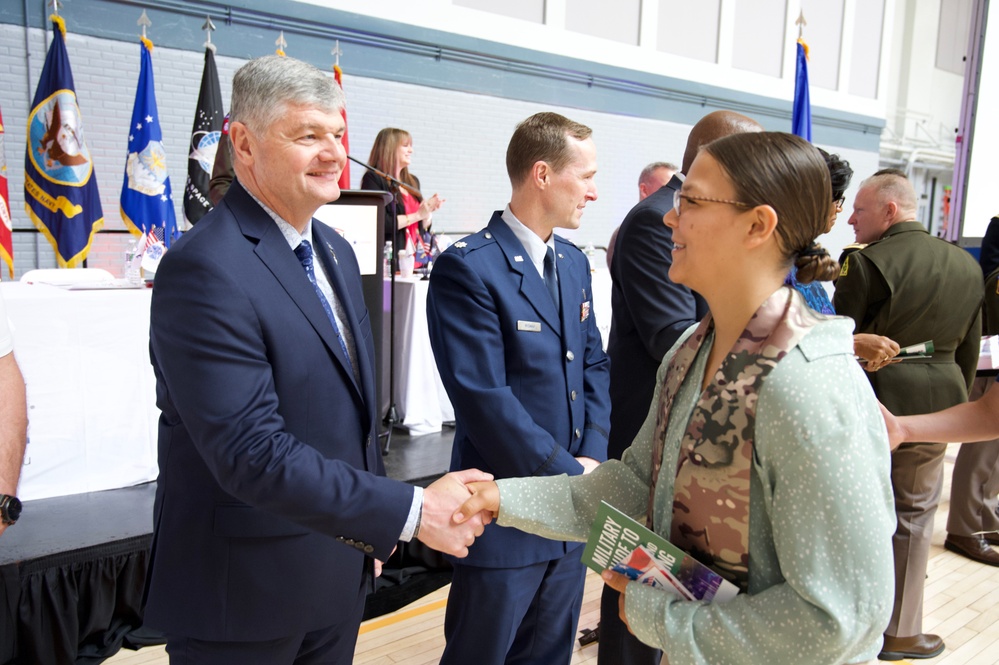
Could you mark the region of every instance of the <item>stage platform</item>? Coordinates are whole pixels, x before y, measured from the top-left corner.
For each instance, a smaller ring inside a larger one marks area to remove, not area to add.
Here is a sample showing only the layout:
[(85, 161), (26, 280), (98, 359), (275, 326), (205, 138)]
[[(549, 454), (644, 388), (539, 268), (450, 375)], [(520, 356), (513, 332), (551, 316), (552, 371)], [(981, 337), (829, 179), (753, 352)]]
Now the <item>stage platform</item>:
[[(48, 665), (98, 664), (124, 646), (136, 647), (160, 642), (158, 634), (141, 628), (141, 597), (151, 535), (155, 482), (134, 487), (25, 502), (23, 518), (0, 538), (0, 664), (44, 663)], [(366, 617), (379, 616), (449, 582), (449, 573), (442, 569), (440, 556), (416, 546), (412, 551), (401, 548), (399, 564), (387, 570), (376, 592), (370, 596)], [(453, 429), (447, 428), (442, 432), (413, 437), (399, 430), (393, 433), (390, 452), (384, 459), (388, 476), (424, 486), (445, 473), (449, 465)]]

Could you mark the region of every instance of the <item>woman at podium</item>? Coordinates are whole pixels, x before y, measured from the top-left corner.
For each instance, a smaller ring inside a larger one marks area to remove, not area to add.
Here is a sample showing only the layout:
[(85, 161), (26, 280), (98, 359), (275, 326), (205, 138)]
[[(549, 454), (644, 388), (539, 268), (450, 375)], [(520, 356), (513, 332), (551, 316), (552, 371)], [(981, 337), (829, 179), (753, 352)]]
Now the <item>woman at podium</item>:
[(362, 177), (361, 188), (386, 191), (393, 195), (393, 200), (387, 204), (385, 232), (385, 242), (393, 242), (391, 228), (395, 228), (394, 256), (392, 262), (397, 263), (399, 250), (405, 250), (415, 255), (417, 268), (428, 260), (432, 244), (431, 226), (433, 213), (445, 202), (436, 193), (425, 200), (421, 192), (419, 179), (409, 171), (413, 150), (412, 136), (406, 131), (396, 128), (383, 128), (376, 137), (367, 162), (375, 169), (392, 177), (392, 181), (369, 169)]

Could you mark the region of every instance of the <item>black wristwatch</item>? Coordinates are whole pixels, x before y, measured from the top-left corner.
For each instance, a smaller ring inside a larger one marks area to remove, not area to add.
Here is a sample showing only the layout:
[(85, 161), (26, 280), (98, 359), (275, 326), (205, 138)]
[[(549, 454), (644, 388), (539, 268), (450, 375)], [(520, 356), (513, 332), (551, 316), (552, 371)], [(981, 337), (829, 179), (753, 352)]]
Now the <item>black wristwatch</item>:
[(5, 525), (12, 525), (18, 521), (22, 511), (22, 503), (17, 497), (12, 495), (0, 494), (0, 521)]

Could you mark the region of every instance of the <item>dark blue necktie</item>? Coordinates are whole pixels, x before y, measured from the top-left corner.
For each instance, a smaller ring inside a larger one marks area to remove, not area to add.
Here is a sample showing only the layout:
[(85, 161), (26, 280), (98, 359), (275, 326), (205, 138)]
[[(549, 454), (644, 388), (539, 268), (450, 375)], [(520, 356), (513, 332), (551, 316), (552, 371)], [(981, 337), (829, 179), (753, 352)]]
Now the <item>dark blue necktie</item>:
[(327, 315), (336, 335), (349, 368), (353, 373), (353, 368), (347, 348), (336, 321), (331, 305), (320, 288), (316, 280), (313, 256), (313, 250), (309, 241), (303, 239), (299, 245), (294, 249), (295, 253), (305, 270), (309, 280), (312, 284), (317, 295)]
[(555, 265), (555, 258), (553, 249), (548, 247), (544, 263), (544, 279), (545, 283), (556, 309), (559, 310), (560, 306), (560, 300)]

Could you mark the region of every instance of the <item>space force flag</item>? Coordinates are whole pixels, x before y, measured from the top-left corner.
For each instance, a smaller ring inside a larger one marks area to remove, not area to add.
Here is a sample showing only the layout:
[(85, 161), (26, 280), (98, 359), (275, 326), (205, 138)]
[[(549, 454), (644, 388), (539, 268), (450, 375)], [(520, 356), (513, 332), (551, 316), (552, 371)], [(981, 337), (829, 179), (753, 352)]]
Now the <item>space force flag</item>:
[(192, 132), (189, 152), (188, 175), (183, 201), (184, 215), (187, 222), (192, 225), (198, 222), (213, 206), (209, 197), (210, 182), (217, 149), (221, 135), (224, 116), (220, 85), (212, 48), (206, 48), (205, 62)]
[(800, 37), (797, 42), (796, 70), (794, 96), (792, 110), (792, 133), (809, 141), (812, 139), (812, 129), (808, 74), (808, 46)]
[(120, 201), (122, 219), (130, 231), (137, 236), (142, 236), (154, 227), (163, 228), (163, 242), (168, 248), (176, 229), (176, 217), (173, 205), (171, 186), (166, 166), (166, 154), (162, 141), (162, 134), (155, 96), (151, 52), (154, 44), (144, 36), (140, 45), (141, 57), (140, 71), (128, 138), (128, 152)]
[(49, 18), (53, 24), (53, 40), (47, 55), (28, 118), (25, 164), (25, 210), (37, 228), (53, 245), (59, 267), (76, 267), (85, 260), (95, 233), (103, 226), (103, 215), (91, 155), (85, 143), (82, 118), (77, 101), (73, 79), (65, 43), (65, 24), (62, 18), (55, 15)]

